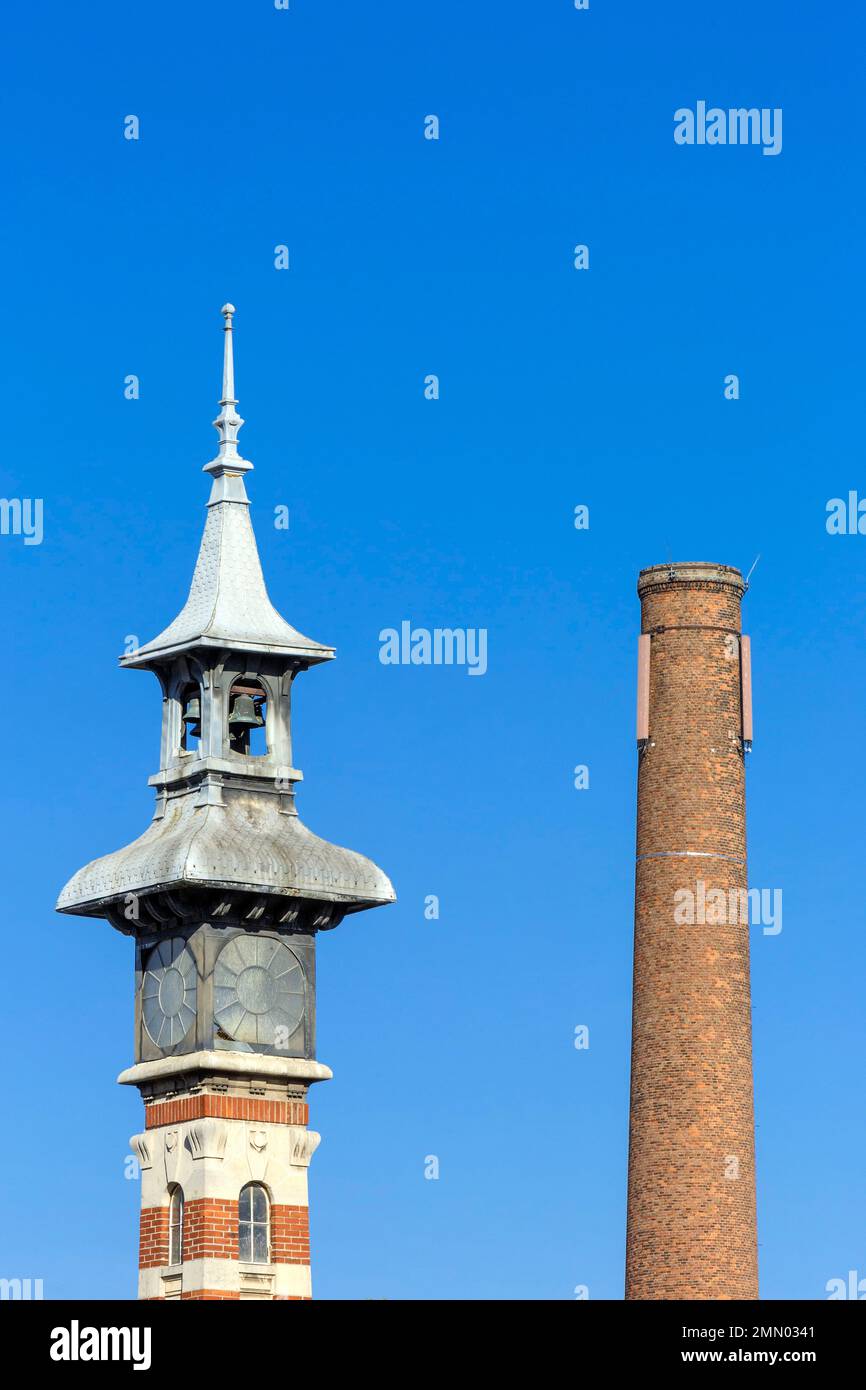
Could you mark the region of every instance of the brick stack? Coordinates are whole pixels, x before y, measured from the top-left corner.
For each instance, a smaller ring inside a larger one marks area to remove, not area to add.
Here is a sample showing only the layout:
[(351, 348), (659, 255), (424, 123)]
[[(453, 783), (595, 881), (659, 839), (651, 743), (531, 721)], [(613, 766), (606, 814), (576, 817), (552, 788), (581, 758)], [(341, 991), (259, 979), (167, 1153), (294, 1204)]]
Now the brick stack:
[[(626, 1285), (628, 1299), (733, 1299), (758, 1297), (748, 914), (701, 910), (713, 889), (723, 889), (726, 902), (742, 901), (730, 892), (747, 888), (740, 607), (745, 585), (739, 570), (702, 562), (643, 569), (638, 581), (643, 635), (650, 635), (648, 720), (639, 758), (635, 906), (635, 939)], [(698, 920), (688, 922), (690, 893)]]

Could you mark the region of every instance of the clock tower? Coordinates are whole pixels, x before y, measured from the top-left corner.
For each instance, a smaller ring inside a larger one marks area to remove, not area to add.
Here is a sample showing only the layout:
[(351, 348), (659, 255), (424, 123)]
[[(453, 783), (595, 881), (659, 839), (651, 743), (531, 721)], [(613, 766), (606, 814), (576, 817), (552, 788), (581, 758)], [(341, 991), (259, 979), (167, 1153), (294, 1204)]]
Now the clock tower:
[(239, 455), (232, 343), (233, 305), (224, 305), (224, 363), (218, 453), (204, 468), (212, 480), (206, 523), (188, 597), (180, 613), (158, 637), (120, 658), (121, 666), (153, 671), (163, 692), (160, 770), (149, 779), (157, 800), (152, 824), (135, 842), (85, 866), (67, 883), (56, 905), (61, 912), (105, 919), (135, 942), (135, 1061), (117, 1080), (140, 1089), (145, 1111), (143, 1131), (131, 1140), (141, 1167), (140, 1299), (305, 1299), (311, 1297), (307, 1168), (321, 1137), (308, 1128), (308, 1088), (332, 1074), (315, 1056), (315, 958), (317, 933), (335, 928), (345, 916), (395, 900), (391, 882), (372, 861), (317, 837), (298, 818), (294, 792), (302, 778), (292, 754), (291, 695), (297, 675), (336, 656), (334, 649), (300, 634), (276, 612), (266, 591), (243, 477), (253, 466)]

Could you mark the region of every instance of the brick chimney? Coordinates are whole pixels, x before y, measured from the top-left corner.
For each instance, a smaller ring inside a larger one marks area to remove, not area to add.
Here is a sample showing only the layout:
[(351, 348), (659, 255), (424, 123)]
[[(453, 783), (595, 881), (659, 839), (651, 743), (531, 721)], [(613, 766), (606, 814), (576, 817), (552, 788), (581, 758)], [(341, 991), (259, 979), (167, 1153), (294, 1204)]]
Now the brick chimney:
[(642, 615), (638, 683), (638, 786), (633, 1013), (626, 1280), (626, 1299), (746, 1299), (758, 1296), (745, 805), (745, 754), (751, 743), (749, 640), (741, 637), (740, 605), (746, 586), (739, 569), (691, 561), (643, 569), (637, 582)]

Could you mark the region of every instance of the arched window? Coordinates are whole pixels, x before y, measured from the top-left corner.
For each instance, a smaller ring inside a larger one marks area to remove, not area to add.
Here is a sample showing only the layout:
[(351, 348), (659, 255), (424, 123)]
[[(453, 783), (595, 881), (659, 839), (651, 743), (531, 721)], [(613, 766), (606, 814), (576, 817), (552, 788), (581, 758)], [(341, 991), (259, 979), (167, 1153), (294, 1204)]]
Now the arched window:
[(242, 1189), (239, 1197), (238, 1210), (239, 1260), (254, 1263), (270, 1263), (270, 1206), (267, 1191), (260, 1183), (250, 1183)]
[(231, 751), (248, 756), (261, 756), (267, 753), (266, 724), (267, 693), (258, 681), (243, 679), (235, 682), (230, 691), (228, 717), (229, 744)]
[(197, 684), (188, 684), (181, 694), (181, 749), (188, 752), (198, 749), (198, 742), (201, 737), (201, 708), (200, 691)]
[(169, 1190), (169, 1240), (168, 1265), (176, 1265), (182, 1263), (183, 1241), (183, 1213), (184, 1199), (181, 1187), (174, 1184)]

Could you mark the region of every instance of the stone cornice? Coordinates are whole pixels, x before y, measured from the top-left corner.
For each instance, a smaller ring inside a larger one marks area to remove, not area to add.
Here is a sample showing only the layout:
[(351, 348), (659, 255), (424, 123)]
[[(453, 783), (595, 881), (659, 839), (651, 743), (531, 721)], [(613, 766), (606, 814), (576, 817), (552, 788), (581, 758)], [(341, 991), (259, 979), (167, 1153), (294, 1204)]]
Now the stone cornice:
[(236, 1052), (199, 1051), (194, 1053), (177, 1055), (135, 1065), (122, 1071), (117, 1079), (118, 1084), (139, 1086), (191, 1073), (209, 1076), (225, 1076), (264, 1077), (286, 1081), (297, 1080), (305, 1085), (332, 1079), (333, 1074), (330, 1068), (315, 1060)]

